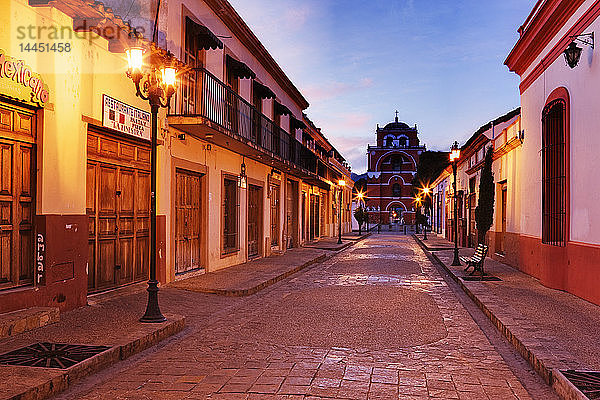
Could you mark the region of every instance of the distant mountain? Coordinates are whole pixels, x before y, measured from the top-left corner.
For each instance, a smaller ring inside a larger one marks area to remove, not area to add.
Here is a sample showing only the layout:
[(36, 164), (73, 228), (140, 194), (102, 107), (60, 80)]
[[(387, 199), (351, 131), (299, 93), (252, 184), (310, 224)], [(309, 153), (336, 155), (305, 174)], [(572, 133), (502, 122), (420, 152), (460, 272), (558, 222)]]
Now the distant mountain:
[(367, 174), (367, 173), (360, 174), (360, 175), (355, 173), (351, 173), (351, 179), (355, 182), (362, 178), (366, 178)]

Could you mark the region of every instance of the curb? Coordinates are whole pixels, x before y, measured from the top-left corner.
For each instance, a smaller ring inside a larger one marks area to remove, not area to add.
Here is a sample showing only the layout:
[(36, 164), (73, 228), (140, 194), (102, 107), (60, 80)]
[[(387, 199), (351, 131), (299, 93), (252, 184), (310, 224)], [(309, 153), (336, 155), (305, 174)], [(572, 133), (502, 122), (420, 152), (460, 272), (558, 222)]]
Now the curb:
[(426, 245), (416, 235), (412, 235), (415, 240), (424, 251), (428, 258), (443, 268), (448, 274), (462, 289), (468, 296), (488, 318), (511, 344), (541, 377), (549, 385), (550, 385), (560, 398), (566, 400), (589, 400), (586, 396), (581, 393), (558, 369), (546, 366), (544, 362), (536, 356), (536, 354), (516, 336), (509, 329), (464, 283), (454, 272), (443, 263), (436, 254), (427, 249)]
[(306, 262), (296, 267), (259, 284), (247, 289), (235, 289), (231, 290), (225, 289), (188, 289), (174, 287), (177, 289), (203, 293), (214, 294), (229, 297), (243, 297), (253, 295), (266, 288), (314, 264), (322, 263), (337, 253), (365, 239), (372, 234), (369, 234), (355, 240), (351, 241), (336, 249), (319, 249), (331, 252), (328, 254), (324, 254)]
[[(185, 317), (177, 315), (171, 315), (167, 314), (168, 322), (162, 324), (160, 328), (146, 333), (141, 337), (130, 341), (124, 344), (112, 346), (110, 349), (85, 360), (65, 370), (54, 370), (63, 372), (57, 376), (49, 377), (47, 381), (32, 387), (26, 389), (22, 392), (10, 397), (2, 397), (3, 399), (12, 400), (41, 400), (57, 394), (65, 390), (71, 385), (85, 377), (91, 375), (147, 349), (154, 346), (163, 340), (182, 331), (185, 325)], [(33, 367), (22, 367), (25, 368), (35, 368)]]
[(240, 297), (249, 296), (255, 294), (269, 286), (270, 286), (290, 276), (311, 265), (325, 261), (329, 257), (325, 254), (318, 257), (296, 267), (272, 278), (248, 289), (237, 289), (233, 290), (221, 289), (210, 289), (202, 290), (204, 289), (194, 290), (198, 292), (214, 294), (231, 297)]

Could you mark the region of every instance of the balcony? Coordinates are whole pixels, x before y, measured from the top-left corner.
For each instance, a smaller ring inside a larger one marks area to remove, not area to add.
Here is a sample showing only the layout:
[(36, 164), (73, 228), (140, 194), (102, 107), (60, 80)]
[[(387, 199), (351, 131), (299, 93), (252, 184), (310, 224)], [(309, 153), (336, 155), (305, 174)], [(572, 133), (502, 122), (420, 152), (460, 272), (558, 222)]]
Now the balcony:
[(291, 172), (305, 179), (317, 179), (317, 156), (293, 136), (278, 126), (230, 88), (205, 69), (198, 68), (181, 75), (178, 91), (175, 96), (173, 107), (169, 109), (168, 118), (169, 125), (189, 134), (233, 151), (274, 167), (285, 172)]

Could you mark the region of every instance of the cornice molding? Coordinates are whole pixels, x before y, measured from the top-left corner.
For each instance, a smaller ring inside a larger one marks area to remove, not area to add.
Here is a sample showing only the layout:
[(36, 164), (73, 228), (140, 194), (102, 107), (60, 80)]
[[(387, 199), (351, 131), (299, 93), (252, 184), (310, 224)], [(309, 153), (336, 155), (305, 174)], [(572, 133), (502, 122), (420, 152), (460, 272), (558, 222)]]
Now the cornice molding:
[(519, 75), (523, 75), (527, 69), (556, 35), (568, 20), (584, 2), (584, 0), (546, 0), (532, 19), (524, 31), (505, 61), (505, 63), (511, 71)]
[(557, 43), (526, 77), (522, 77), (522, 81), (519, 87), (522, 95), (536, 80), (556, 59), (562, 55), (564, 51), (572, 40), (571, 37), (583, 33), (586, 28), (597, 18), (600, 16), (600, 0), (597, 0), (582, 16)]

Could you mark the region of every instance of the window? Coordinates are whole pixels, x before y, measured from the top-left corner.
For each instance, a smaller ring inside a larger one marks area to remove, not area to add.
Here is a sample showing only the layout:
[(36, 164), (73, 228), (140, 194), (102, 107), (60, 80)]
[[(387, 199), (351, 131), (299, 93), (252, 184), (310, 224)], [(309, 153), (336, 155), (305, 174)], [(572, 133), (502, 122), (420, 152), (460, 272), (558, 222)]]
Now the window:
[(270, 231), (271, 239), (271, 246), (278, 246), (279, 244), (280, 228), (279, 230), (280, 214), (280, 185), (271, 185), (271, 198), (270, 196), (271, 204), (271, 217), (270, 215), (271, 227)]
[(399, 139), (400, 148), (401, 147), (407, 147), (408, 143), (408, 138), (403, 136)]
[(565, 124), (566, 104), (565, 100), (560, 98), (549, 103), (543, 111), (542, 128), (542, 242), (548, 244), (556, 246), (566, 246), (566, 165)]
[(386, 138), (386, 142), (385, 146), (388, 147), (392, 147), (393, 145), (393, 137), (389, 136), (387, 137)]
[(473, 177), (469, 179), (469, 192), (472, 194), (476, 192), (476, 186), (477, 178), (475, 177)]
[(222, 241), (223, 253), (225, 254), (237, 251), (238, 237), (238, 224), (237, 205), (238, 201), (237, 196), (237, 179), (233, 178), (225, 178), (223, 185), (222, 211), (223, 219), (223, 232)]
[[(198, 25), (186, 16), (185, 21), (184, 59), (185, 63), (192, 68), (199, 68), (203, 66), (205, 53), (200, 44), (196, 33)], [(182, 99), (181, 104), (184, 113), (190, 113), (194, 114), (198, 112), (199, 91), (200, 85), (196, 81), (196, 75), (194, 71), (183, 74), (180, 78)]]
[(403, 157), (399, 155), (393, 155), (391, 158), (391, 160), (392, 170), (397, 171), (402, 171)]
[(240, 109), (245, 110), (244, 105), (239, 96), (240, 75), (245, 78), (245, 75), (240, 73), (240, 65), (247, 68), (244, 64), (234, 59), (234, 58), (226, 54), (225, 59), (225, 81), (227, 88), (224, 93), (225, 97), (225, 127), (231, 131), (240, 134), (240, 129), (244, 129), (245, 125), (240, 123), (241, 120)]
[(401, 197), (401, 187), (398, 183), (394, 183), (396, 184), (393, 184), (392, 189), (393, 197)]

